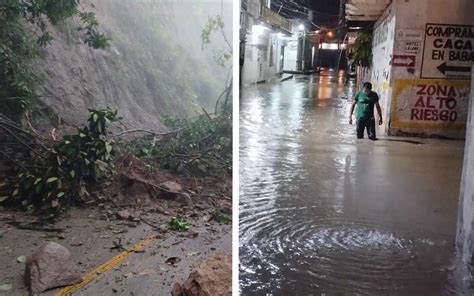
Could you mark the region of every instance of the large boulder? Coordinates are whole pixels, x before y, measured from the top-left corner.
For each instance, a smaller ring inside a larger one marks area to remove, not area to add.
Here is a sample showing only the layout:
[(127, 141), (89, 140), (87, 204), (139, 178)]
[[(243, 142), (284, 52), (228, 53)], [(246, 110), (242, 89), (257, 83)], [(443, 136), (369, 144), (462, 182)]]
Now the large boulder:
[(182, 285), (176, 282), (174, 286), (173, 285), (172, 296), (228, 296), (232, 295), (232, 262), (231, 255), (219, 254), (214, 257), (214, 258), (201, 262)]
[(117, 218), (121, 220), (129, 220), (131, 216), (129, 212), (126, 210), (121, 210), (116, 213)]
[(177, 202), (183, 205), (187, 206), (191, 206), (193, 205), (193, 201), (191, 197), (188, 193), (181, 193), (179, 194), (178, 194), (175, 200)]
[(217, 207), (220, 212), (227, 215), (232, 216), (232, 205), (231, 201), (226, 200), (222, 200), (218, 202), (218, 207)]
[(159, 185), (166, 191), (172, 192), (174, 193), (178, 193), (182, 191), (182, 186), (179, 184), (175, 182), (171, 181), (167, 181), (163, 182)]
[(75, 264), (72, 260), (70, 252), (63, 246), (55, 242), (48, 242), (43, 245), (28, 258), (26, 265), (24, 277), (24, 281), (29, 290), (32, 294), (38, 294), (52, 288), (65, 286), (80, 283), (82, 279)]
[(178, 195), (182, 192), (182, 186), (179, 184), (175, 182), (171, 181), (165, 181), (160, 184), (161, 189), (161, 196), (166, 199), (176, 199)]

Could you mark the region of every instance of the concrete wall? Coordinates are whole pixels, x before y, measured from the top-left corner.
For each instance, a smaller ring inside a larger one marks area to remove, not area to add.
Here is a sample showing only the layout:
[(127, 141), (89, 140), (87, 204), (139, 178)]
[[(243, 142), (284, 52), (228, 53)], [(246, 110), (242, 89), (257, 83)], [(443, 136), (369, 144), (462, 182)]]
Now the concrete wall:
[[(374, 91), (378, 93), (382, 110), (383, 118), (385, 119), (389, 118), (390, 86), (390, 82), (392, 77), (392, 73), (391, 61), (393, 53), (395, 29), (395, 12), (394, 5), (392, 3), (375, 25), (373, 33), (373, 45), (372, 50), (374, 62), (371, 71), (370, 76)], [(388, 120), (384, 120), (384, 125), (378, 129), (382, 130), (386, 133), (388, 126)]]
[(270, 36), (269, 41), (269, 45), (267, 53), (267, 74), (270, 79), (276, 76), (280, 73), (281, 73), (280, 68), (280, 64), (282, 61), (280, 60), (281, 52), (281, 47), (283, 44), (282, 36), (277, 33), (273, 32)]
[(293, 37), (286, 38), (285, 40), (286, 42), (284, 60), (284, 71), (291, 71), (289, 72), (297, 71), (297, 67), (298, 45), (298, 38), (295, 34)]
[[(457, 28), (474, 31), (474, 19), (471, 14), (474, 9), (474, 1), (470, 0), (394, 0), (392, 4), (384, 14), (394, 14), (394, 28), (389, 21), (389, 34), (394, 34), (394, 39), (389, 70), (388, 87), (383, 87), (384, 80), (373, 76), (375, 84), (382, 83), (382, 90), (387, 98), (385, 102), (385, 111), (388, 119), (387, 133), (391, 135), (404, 135), (437, 136), (453, 138), (464, 138), (469, 98), (470, 82), (469, 71), (458, 71), (457, 69), (469, 67), (472, 61), (463, 61), (463, 57), (473, 55), (474, 38), (468, 37), (456, 37), (453, 32), (450, 37), (444, 36), (432, 36), (433, 28), (437, 27), (443, 30)], [(384, 53), (375, 46), (374, 54), (373, 72), (375, 76), (378, 69), (381, 76), (387, 65), (386, 57), (390, 50), (387, 46)], [(455, 71), (443, 69), (442, 66), (457, 67)], [(383, 22), (379, 21), (376, 30), (383, 27)], [(461, 57), (459, 61), (456, 56)]]
[[(474, 250), (474, 166), (474, 91), (472, 91), (471, 91), (467, 124), (467, 129), (464, 160), (459, 203), (457, 241), (457, 246), (462, 258), (463, 265), (469, 267), (471, 275), (474, 274), (474, 266), (472, 266)], [(473, 70), (471, 90), (472, 88), (474, 90), (474, 72)]]
[(252, 17), (248, 17), (247, 24), (249, 32), (246, 36), (245, 50), (244, 57), (244, 64), (242, 70), (243, 71), (242, 78), (242, 84), (256, 83), (265, 80), (266, 74), (264, 65), (267, 54), (269, 38), (269, 34), (268, 30), (261, 30), (258, 32), (252, 32), (252, 29), (259, 23)]
[[(301, 32), (294, 31), (291, 37), (284, 38), (284, 43), (285, 47), (284, 54), (284, 62), (283, 71), (292, 72), (310, 72), (316, 68), (320, 53), (318, 41), (313, 41), (307, 36), (303, 37)], [(304, 53), (304, 58), (299, 56)], [(299, 60), (300, 57), (303, 61)]]
[[(267, 81), (273, 78), (275, 78), (280, 71), (280, 65), (281, 47), (285, 44), (282, 36), (267, 26), (263, 30), (260, 25), (258, 33), (251, 31), (247, 36), (245, 47), (245, 53), (242, 77), (242, 81), (243, 85)], [(253, 31), (255, 31), (255, 24), (260, 24), (251, 18), (249, 18), (249, 28), (253, 28)]]

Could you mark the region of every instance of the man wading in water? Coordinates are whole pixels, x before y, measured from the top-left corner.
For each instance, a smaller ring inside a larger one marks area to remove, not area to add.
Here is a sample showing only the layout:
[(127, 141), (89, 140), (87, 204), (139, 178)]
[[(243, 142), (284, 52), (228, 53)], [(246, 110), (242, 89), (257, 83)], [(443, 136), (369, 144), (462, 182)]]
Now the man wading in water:
[(381, 125), (383, 123), (382, 119), (381, 108), (379, 104), (379, 99), (378, 94), (372, 91), (372, 84), (369, 82), (365, 82), (363, 85), (363, 91), (358, 92), (355, 97), (351, 107), (350, 114), (349, 124), (352, 124), (352, 115), (354, 111), (355, 106), (357, 105), (356, 117), (356, 122), (357, 138), (361, 139), (364, 138), (364, 131), (367, 127), (367, 132), (369, 139), (376, 140), (375, 120), (374, 113), (374, 105), (376, 106), (379, 119), (378, 125)]

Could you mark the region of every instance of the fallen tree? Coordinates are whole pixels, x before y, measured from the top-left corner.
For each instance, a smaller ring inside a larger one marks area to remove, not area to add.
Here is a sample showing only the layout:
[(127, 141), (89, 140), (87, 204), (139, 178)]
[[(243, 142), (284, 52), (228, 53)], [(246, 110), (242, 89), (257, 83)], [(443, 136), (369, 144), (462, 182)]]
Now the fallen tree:
[(139, 182), (154, 190), (164, 190), (152, 179), (147, 179), (147, 175), (152, 175), (159, 169), (192, 178), (208, 176), (215, 178), (230, 178), (232, 169), (232, 119), (229, 111), (217, 115), (203, 114), (193, 119), (181, 120), (168, 120), (169, 127), (174, 131), (167, 133), (146, 135), (130, 140), (118, 139), (116, 135), (108, 135), (108, 124), (118, 120), (116, 111), (105, 109), (103, 110), (90, 110), (87, 125), (78, 129), (76, 133), (65, 136), (57, 140), (49, 139), (32, 133), (7, 120), (0, 121), (0, 138), (5, 139), (0, 146), (1, 155), (0, 160), (9, 167), (0, 178), (0, 203), (24, 208), (28, 213), (38, 213), (45, 217), (52, 217), (71, 205), (84, 203), (95, 186), (101, 182), (116, 176), (123, 177), (124, 170), (119, 168), (117, 173), (114, 169), (114, 164), (122, 158), (114, 155), (132, 155), (142, 160), (140, 169), (148, 174), (127, 177), (127, 182)]

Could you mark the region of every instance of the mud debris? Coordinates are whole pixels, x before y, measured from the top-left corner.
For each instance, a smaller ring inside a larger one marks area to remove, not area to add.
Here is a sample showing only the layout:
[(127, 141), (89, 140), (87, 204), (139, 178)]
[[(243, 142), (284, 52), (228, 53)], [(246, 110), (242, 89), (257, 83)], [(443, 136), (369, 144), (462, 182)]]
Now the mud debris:
[(123, 220), (129, 220), (129, 219), (131, 216), (129, 212), (127, 211), (129, 210), (121, 210), (116, 213), (117, 218)]
[(228, 296), (232, 295), (232, 272), (231, 255), (219, 254), (212, 258), (201, 262), (182, 285), (178, 283), (174, 284), (171, 292), (172, 296), (180, 296), (184, 295), (189, 296)]

